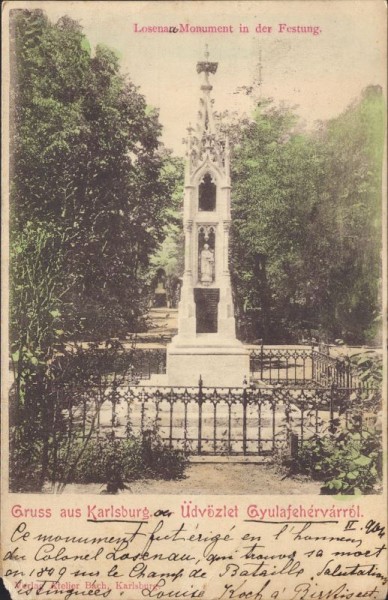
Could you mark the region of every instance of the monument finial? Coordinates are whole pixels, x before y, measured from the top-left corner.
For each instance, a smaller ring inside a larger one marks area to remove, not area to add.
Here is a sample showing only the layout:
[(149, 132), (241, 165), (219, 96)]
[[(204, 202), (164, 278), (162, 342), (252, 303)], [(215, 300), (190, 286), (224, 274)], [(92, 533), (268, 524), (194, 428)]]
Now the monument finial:
[(205, 51), (205, 61), (199, 61), (197, 64), (197, 73), (199, 74), (203, 72), (205, 74), (205, 78), (207, 85), (208, 83), (208, 77), (209, 73), (211, 74), (215, 74), (217, 70), (218, 64), (217, 62), (211, 62), (207, 59), (209, 59), (209, 53), (208, 44), (206, 44)]
[(219, 165), (223, 165), (222, 148), (219, 143), (217, 130), (214, 119), (213, 108), (213, 101), (210, 96), (212, 86), (209, 80), (209, 75), (217, 73), (218, 63), (209, 61), (209, 49), (207, 43), (205, 46), (204, 60), (197, 62), (197, 74), (203, 74), (203, 79), (201, 87), (202, 95), (200, 99), (200, 109), (198, 113), (197, 132), (196, 138), (193, 138), (193, 145), (197, 151), (195, 157), (193, 154), (193, 164), (203, 161), (207, 158), (213, 160)]

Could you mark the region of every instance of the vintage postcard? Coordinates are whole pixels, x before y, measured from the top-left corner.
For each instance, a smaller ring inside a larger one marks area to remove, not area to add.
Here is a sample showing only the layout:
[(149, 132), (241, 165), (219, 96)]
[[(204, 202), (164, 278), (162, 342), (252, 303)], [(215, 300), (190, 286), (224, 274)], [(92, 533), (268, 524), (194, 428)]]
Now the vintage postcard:
[(387, 5), (383, 0), (269, 1), (14, 2), (3, 3), (2, 399), (1, 598), (78, 600), (82, 598), (244, 600), (384, 600), (387, 596), (387, 284), (386, 189)]

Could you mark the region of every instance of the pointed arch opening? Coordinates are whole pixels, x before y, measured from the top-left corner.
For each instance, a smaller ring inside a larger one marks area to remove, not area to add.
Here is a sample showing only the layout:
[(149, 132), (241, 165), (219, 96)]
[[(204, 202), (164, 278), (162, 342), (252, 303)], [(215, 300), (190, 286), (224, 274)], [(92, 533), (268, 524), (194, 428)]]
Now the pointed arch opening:
[(198, 206), (199, 211), (212, 212), (216, 210), (216, 195), (217, 187), (215, 183), (213, 178), (210, 173), (206, 173), (203, 177), (199, 185)]

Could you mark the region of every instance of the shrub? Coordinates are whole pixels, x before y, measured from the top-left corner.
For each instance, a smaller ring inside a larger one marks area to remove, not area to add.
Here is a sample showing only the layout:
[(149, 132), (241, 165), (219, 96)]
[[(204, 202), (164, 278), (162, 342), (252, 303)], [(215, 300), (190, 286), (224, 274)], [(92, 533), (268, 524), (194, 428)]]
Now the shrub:
[(129, 426), (126, 439), (116, 439), (110, 435), (96, 440), (96, 418), (103, 402), (108, 400), (115, 401), (117, 388), (132, 380), (134, 368), (134, 351), (128, 351), (116, 340), (109, 340), (104, 344), (89, 344), (86, 349), (76, 344), (61, 348), (48, 366), (33, 365), (33, 375), (24, 387), (22, 400), (14, 386), (10, 396), (10, 488), (13, 492), (40, 491), (47, 479), (59, 483), (61, 487), (71, 482), (84, 483), (105, 483), (119, 489), (128, 481), (143, 477), (174, 479), (183, 477), (187, 460), (182, 452), (164, 446), (157, 432), (156, 421), (153, 430), (145, 432), (143, 436), (134, 435)]
[(315, 435), (304, 443), (299, 453), (295, 463), (296, 470), (309, 475), (316, 479), (323, 481), (322, 494), (365, 494), (377, 492), (382, 475), (382, 440), (380, 432), (364, 430), (358, 431), (343, 430), (339, 432)]
[[(352, 356), (351, 361), (359, 378), (366, 387), (358, 394), (352, 394), (343, 405), (342, 412), (348, 412), (348, 429), (341, 429), (339, 419), (333, 421), (331, 431), (321, 431), (305, 441), (293, 465), (294, 470), (308, 474), (314, 478), (323, 481), (322, 494), (366, 494), (380, 492), (382, 476), (382, 460), (381, 394), (382, 374), (382, 357), (374, 351), (363, 351)], [(372, 421), (368, 423), (368, 415), (367, 410)]]
[(20, 492), (29, 493), (39, 492), (42, 486), (41, 475), (41, 444), (37, 443), (33, 445), (29, 443), (19, 435), (15, 429), (10, 429), (10, 450), (9, 473), (9, 485), (10, 491), (16, 493)]
[(367, 387), (371, 387), (377, 389), (381, 389), (383, 377), (383, 365), (382, 356), (377, 353), (373, 350), (365, 351), (355, 354), (351, 358), (351, 362), (360, 379)]
[[(58, 479), (62, 482), (69, 483), (100, 483), (107, 484), (108, 488), (112, 490), (124, 489), (126, 482), (148, 477), (158, 479), (178, 479), (183, 477), (188, 462), (183, 452), (163, 446), (161, 440), (151, 432), (146, 432), (142, 437), (131, 436), (127, 439), (116, 439), (110, 435), (100, 439), (90, 439), (86, 444), (81, 439), (73, 443), (70, 454), (66, 458), (66, 462), (59, 460), (57, 466)], [(64, 454), (59, 451), (59, 456)]]

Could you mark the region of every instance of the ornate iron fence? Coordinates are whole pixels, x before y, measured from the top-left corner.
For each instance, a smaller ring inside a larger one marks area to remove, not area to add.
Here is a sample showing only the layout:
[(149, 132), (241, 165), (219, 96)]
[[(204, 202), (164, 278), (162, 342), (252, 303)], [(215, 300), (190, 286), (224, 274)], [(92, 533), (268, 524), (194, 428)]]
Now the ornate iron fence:
[[(339, 387), (349, 388), (358, 387), (367, 389), (366, 383), (361, 380), (348, 357), (332, 357), (326, 350), (310, 348), (271, 348), (263, 346), (250, 350), (250, 374), (252, 380), (259, 380), (271, 383), (281, 383), (287, 385), (305, 385), (310, 382), (315, 383), (323, 387), (330, 386), (333, 382)], [(166, 372), (166, 350), (162, 348), (145, 349), (135, 348), (133, 352), (133, 370), (132, 379), (143, 380), (150, 379), (152, 374), (162, 374)]]
[(165, 345), (171, 342), (172, 336), (171, 334), (158, 334), (150, 332), (151, 333), (136, 333), (130, 334), (126, 337), (126, 341), (130, 343), (134, 349), (139, 343), (154, 343), (158, 344)]
[(356, 387), (364, 389), (370, 388), (367, 383), (361, 379), (350, 359), (348, 356), (338, 357), (331, 357), (328, 353), (319, 351), (312, 350), (312, 380), (321, 385), (326, 386), (334, 383), (339, 387), (346, 387), (351, 388)]
[(292, 349), (280, 348), (267, 348), (261, 345), (260, 349), (252, 349), (250, 352), (250, 367), (251, 377), (270, 382), (282, 382), (286, 384), (303, 384), (312, 379), (312, 349), (308, 348), (296, 348)]
[(292, 434), (297, 435), (300, 444), (316, 433), (334, 430), (339, 427), (347, 428), (357, 420), (357, 426), (361, 427), (370, 402), (376, 402), (359, 389), (338, 388), (334, 385), (328, 388), (265, 387), (261, 388), (206, 388), (201, 385), (191, 388), (181, 388), (142, 386), (113, 386), (103, 391), (91, 388), (82, 390), (63, 389), (62, 408), (70, 435), (84, 439), (113, 433), (115, 437), (124, 438), (133, 435), (147, 435), (153, 430), (167, 447), (180, 449), (189, 454), (234, 455), (269, 455), (286, 444)]
[(131, 351), (133, 358), (133, 365), (131, 377), (132, 380), (145, 380), (150, 379), (152, 374), (162, 374), (166, 373), (166, 350), (163, 348), (154, 348), (148, 349), (136, 348)]

